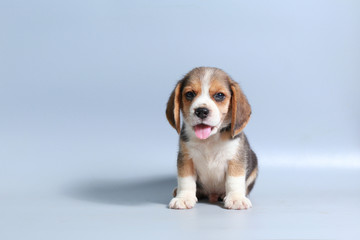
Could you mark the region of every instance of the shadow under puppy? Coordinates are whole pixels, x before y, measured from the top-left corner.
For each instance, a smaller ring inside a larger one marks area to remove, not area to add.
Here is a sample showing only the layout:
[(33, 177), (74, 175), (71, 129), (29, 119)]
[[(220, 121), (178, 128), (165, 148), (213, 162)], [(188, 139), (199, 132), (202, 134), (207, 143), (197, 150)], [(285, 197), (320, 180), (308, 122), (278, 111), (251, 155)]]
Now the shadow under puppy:
[[(257, 157), (251, 148), (245, 135), (242, 131), (248, 122), (251, 114), (251, 108), (246, 97), (237, 83), (231, 79), (229, 75), (220, 69), (208, 67), (200, 67), (192, 70), (181, 80), (177, 84), (170, 97), (167, 104), (166, 115), (169, 122), (177, 131), (180, 135), (179, 150), (177, 162), (178, 176), (178, 187), (174, 191), (174, 198), (169, 202), (169, 207), (175, 209), (188, 209), (193, 207), (199, 198), (208, 197), (211, 203), (223, 199), (225, 208), (232, 209), (247, 209), (253, 206), (247, 196), (252, 189), (258, 174)], [(180, 111), (184, 120), (180, 129)]]

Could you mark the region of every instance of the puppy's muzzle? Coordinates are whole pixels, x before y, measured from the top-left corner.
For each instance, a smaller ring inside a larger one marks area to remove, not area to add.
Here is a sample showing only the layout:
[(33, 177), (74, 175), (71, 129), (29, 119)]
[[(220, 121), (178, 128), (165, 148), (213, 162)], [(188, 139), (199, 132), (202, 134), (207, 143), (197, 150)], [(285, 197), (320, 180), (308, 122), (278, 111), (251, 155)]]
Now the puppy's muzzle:
[(195, 115), (201, 119), (204, 119), (208, 117), (209, 113), (209, 109), (205, 108), (198, 108), (196, 109), (195, 110)]

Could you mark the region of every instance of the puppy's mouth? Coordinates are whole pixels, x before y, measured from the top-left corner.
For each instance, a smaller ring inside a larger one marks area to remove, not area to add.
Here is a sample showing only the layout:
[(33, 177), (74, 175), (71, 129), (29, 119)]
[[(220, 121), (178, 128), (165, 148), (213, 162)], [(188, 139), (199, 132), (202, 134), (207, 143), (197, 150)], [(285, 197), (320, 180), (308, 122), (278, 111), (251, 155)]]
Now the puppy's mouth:
[(207, 139), (210, 135), (212, 130), (213, 130), (214, 127), (204, 124), (198, 124), (193, 127), (195, 134), (197, 137), (198, 138), (204, 140), (202, 139)]

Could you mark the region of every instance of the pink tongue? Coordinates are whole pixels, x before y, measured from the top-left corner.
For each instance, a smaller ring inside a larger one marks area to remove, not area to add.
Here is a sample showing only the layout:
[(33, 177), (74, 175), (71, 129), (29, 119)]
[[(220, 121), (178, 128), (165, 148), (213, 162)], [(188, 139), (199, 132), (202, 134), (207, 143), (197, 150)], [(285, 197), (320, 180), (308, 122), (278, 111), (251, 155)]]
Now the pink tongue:
[(206, 125), (202, 124), (198, 124), (200, 125), (196, 125), (194, 128), (196, 136), (200, 139), (207, 139), (209, 136), (211, 132), (211, 126)]

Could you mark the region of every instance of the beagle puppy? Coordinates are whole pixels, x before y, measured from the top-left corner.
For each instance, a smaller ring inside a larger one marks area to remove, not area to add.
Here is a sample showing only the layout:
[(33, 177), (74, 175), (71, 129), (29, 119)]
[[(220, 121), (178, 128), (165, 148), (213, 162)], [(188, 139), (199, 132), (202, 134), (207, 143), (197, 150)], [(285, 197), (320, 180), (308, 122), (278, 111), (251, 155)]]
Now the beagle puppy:
[[(247, 196), (252, 189), (258, 174), (258, 168), (257, 157), (250, 147), (247, 137), (242, 131), (248, 122), (251, 114), (251, 108), (246, 97), (237, 83), (226, 73), (221, 69), (209, 67), (200, 67), (192, 70), (179, 81), (170, 96), (167, 104), (166, 117), (170, 124), (179, 134), (179, 151), (177, 160), (178, 186), (174, 191), (174, 197), (169, 204), (170, 209), (191, 209), (200, 198), (208, 198), (211, 203), (223, 199), (225, 208), (232, 209), (247, 209), (253, 206)], [(183, 119), (182, 127), (180, 127), (180, 112), (182, 113)]]

